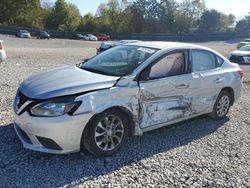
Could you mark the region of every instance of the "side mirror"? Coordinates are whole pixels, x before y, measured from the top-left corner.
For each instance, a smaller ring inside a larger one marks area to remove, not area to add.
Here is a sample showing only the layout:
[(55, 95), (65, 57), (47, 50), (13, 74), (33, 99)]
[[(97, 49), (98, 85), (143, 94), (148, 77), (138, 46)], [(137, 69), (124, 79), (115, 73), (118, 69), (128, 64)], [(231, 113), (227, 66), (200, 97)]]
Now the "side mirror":
[(81, 67), (84, 63), (88, 61), (90, 59), (82, 59), (82, 62), (81, 62), (75, 65), (78, 67)]

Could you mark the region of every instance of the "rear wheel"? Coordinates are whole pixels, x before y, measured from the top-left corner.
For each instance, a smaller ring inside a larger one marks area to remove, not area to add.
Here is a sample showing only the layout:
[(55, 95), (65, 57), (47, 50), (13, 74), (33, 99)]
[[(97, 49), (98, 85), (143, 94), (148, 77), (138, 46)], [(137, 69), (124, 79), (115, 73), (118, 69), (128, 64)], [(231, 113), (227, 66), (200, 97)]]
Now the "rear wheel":
[(220, 119), (224, 118), (227, 114), (230, 108), (230, 105), (232, 101), (232, 98), (229, 92), (222, 90), (224, 91), (221, 91), (217, 98), (217, 99), (214, 106), (213, 111), (210, 115), (213, 119)]
[(82, 142), (86, 149), (93, 154), (97, 156), (108, 156), (113, 154), (117, 152), (118, 150), (122, 145), (128, 134), (128, 122), (121, 112), (119, 110), (111, 109), (110, 109), (94, 117), (88, 125), (86, 132), (83, 136)]

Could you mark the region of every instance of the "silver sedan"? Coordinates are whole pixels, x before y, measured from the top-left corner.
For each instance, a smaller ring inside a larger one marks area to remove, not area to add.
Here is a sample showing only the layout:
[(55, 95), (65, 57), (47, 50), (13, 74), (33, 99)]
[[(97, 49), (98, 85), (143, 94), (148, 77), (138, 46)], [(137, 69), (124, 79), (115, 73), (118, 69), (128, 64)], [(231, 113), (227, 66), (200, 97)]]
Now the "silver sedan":
[(220, 54), (210, 49), (192, 44), (165, 42), (138, 42), (115, 47), (100, 54), (76, 66), (65, 66), (32, 76), (23, 82), (18, 89), (14, 102), (14, 124), (15, 130), (25, 148), (44, 152), (60, 154), (80, 151), (82, 146), (92, 153), (97, 156), (106, 156), (114, 154), (122, 145), (128, 135), (141, 135), (145, 132), (201, 115), (207, 114), (214, 119), (223, 119), (227, 114), (229, 109), (240, 96), (243, 72), (238, 65), (230, 62)]

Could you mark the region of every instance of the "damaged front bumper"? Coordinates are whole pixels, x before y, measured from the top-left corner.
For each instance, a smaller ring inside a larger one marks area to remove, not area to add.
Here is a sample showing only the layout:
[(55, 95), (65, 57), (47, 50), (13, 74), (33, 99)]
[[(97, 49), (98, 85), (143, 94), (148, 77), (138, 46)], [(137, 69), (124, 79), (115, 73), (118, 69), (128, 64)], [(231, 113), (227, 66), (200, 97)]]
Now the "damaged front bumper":
[(62, 154), (76, 152), (80, 150), (81, 144), (81, 140), (83, 131), (88, 122), (91, 117), (91, 114), (83, 114), (75, 116), (63, 115), (64, 116), (46, 118), (30, 116), (28, 112), (26, 112), (19, 116), (14, 112), (14, 124), (15, 130), (24, 147), (28, 149), (49, 153), (58, 154)]

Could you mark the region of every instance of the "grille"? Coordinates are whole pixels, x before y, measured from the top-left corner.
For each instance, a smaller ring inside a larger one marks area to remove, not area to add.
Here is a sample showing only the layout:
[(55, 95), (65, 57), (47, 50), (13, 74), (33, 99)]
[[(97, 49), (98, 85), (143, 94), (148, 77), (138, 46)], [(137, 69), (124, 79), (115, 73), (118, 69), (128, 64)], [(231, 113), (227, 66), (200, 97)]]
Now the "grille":
[(235, 62), (244, 62), (244, 60), (242, 56), (231, 55), (233, 56), (230, 57), (230, 61)]

